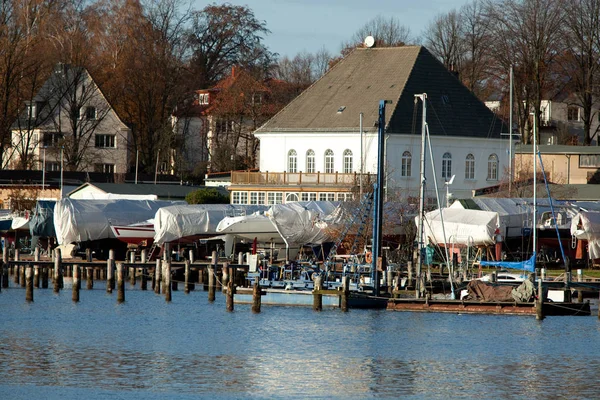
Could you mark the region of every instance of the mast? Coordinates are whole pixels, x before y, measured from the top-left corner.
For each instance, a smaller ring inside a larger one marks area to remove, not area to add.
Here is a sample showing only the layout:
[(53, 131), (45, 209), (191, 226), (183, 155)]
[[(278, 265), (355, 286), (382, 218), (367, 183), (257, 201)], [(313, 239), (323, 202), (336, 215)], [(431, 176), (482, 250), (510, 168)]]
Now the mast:
[(509, 80), (509, 101), (510, 105), (509, 116), (509, 196), (512, 196), (513, 168), (513, 140), (512, 136), (513, 128), (513, 68), (512, 63), (510, 67)]
[(426, 105), (427, 93), (415, 95), (415, 98), (421, 99), (423, 104), (422, 121), (422, 125), (420, 159), (420, 194), (418, 228), (418, 259), (416, 277), (416, 297), (419, 298), (421, 289), (421, 274), (423, 262), (423, 252), (425, 247), (423, 238), (424, 234), (424, 226), (423, 222), (424, 216), (425, 186), (426, 179), (425, 176), (425, 157), (426, 135), (427, 126), (426, 117)]
[[(531, 113), (533, 116), (533, 134), (532, 147), (533, 169), (533, 219), (532, 223), (533, 243), (533, 252), (535, 256), (537, 249), (537, 233), (536, 235), (537, 225), (536, 223), (537, 219), (537, 168), (536, 155), (537, 151), (536, 117), (535, 113)], [(534, 266), (535, 264), (535, 257), (534, 259)]]
[(383, 191), (382, 191), (384, 180), (384, 166), (385, 162), (384, 157), (384, 144), (385, 122), (385, 108), (386, 104), (390, 104), (391, 100), (380, 100), (379, 107), (378, 134), (378, 157), (377, 180), (374, 192), (374, 208), (373, 231), (372, 256), (371, 277), (373, 288), (373, 295), (379, 296), (379, 275), (377, 269), (378, 260), (381, 255), (382, 218), (383, 212)]

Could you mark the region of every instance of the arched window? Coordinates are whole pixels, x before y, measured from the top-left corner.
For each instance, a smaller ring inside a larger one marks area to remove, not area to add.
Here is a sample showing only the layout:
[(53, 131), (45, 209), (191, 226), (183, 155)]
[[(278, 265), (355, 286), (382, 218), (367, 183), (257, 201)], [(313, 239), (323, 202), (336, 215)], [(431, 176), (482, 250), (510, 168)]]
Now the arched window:
[(442, 160), (442, 178), (448, 179), (451, 177), (452, 173), (452, 158), (451, 154), (447, 152), (448, 153), (444, 153)]
[(474, 180), (475, 178), (475, 172), (474, 174), (475, 168), (475, 158), (472, 154), (468, 154), (466, 158), (465, 165), (465, 179), (470, 180)]
[(344, 164), (343, 165), (343, 173), (348, 174), (352, 173), (353, 169), (353, 158), (352, 151), (348, 149), (346, 149), (343, 154), (343, 160)]
[(489, 156), (488, 161), (488, 167), (487, 180), (498, 180), (498, 156), (495, 154), (493, 154)]
[(315, 173), (315, 152), (311, 149), (307, 151), (306, 156), (306, 172), (309, 173)]
[(299, 197), (297, 193), (287, 193), (286, 196), (286, 203), (297, 202), (299, 201)]
[(405, 177), (409, 177), (411, 176), (411, 172), (412, 156), (410, 152), (406, 151), (402, 154), (402, 155), (401, 176)]
[(333, 150), (329, 149), (325, 151), (325, 159), (324, 157), (325, 165), (325, 173), (333, 173), (334, 171), (334, 155)]
[(297, 171), (297, 152), (293, 149), (288, 152), (288, 172), (291, 173), (296, 173)]

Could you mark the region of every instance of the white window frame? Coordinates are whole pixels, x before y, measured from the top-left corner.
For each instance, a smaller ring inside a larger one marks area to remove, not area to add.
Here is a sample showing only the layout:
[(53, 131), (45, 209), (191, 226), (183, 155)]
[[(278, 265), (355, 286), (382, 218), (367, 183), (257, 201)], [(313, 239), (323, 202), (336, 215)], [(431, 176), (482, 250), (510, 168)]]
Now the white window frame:
[(490, 181), (497, 181), (498, 179), (498, 174), (499, 160), (497, 155), (495, 154), (491, 154), (488, 158), (488, 163), (487, 180)]
[(410, 152), (409, 151), (405, 151), (402, 155), (401, 174), (402, 177), (410, 177), (412, 173), (412, 156)]
[(346, 174), (351, 174), (353, 171), (353, 155), (351, 150), (350, 149), (346, 149), (343, 154), (343, 173)]
[(441, 171), (442, 173), (441, 177), (445, 179), (449, 179), (452, 175), (452, 157), (451, 153), (447, 152), (442, 156), (442, 167)]
[(310, 149), (309, 149), (306, 154), (306, 173), (315, 173), (315, 154), (314, 150)]
[(298, 172), (297, 165), (297, 153), (294, 149), (290, 149), (288, 153), (288, 172), (291, 173), (296, 173)]
[(468, 180), (474, 180), (475, 178), (475, 158), (473, 154), (470, 153), (466, 156), (465, 161), (465, 179)]
[(231, 199), (232, 203), (230, 204), (242, 204), (244, 205), (248, 203), (248, 192), (244, 191), (234, 191), (233, 190)]
[(267, 195), (267, 205), (280, 204), (284, 203), (283, 202), (283, 193), (281, 192), (268, 192)]
[(333, 173), (334, 171), (334, 163), (335, 159), (334, 158), (334, 154), (333, 150), (329, 149), (327, 149), (324, 154), (324, 172), (327, 173)]

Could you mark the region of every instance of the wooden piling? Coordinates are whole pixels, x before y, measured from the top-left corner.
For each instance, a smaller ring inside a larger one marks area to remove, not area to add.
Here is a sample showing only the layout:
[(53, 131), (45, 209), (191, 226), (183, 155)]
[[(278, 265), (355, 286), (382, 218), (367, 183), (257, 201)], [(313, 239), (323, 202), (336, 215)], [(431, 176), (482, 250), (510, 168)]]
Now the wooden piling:
[(94, 269), (90, 267), (86, 267), (87, 274), (86, 275), (86, 289), (88, 290), (92, 290), (94, 285)]
[(2, 283), (0, 286), (3, 288), (8, 288), (9, 284), (8, 263), (8, 248), (5, 243), (4, 248), (3, 246), (2, 261), (2, 268), (1, 275), (0, 280), (1, 278)]
[[(33, 282), (34, 288), (39, 288), (40, 286), (40, 276), (39, 265), (34, 265), (34, 273)], [(34, 260), (35, 262), (39, 262), (40, 256), (40, 251), (39, 247), (36, 246), (34, 250)]]
[(141, 271), (141, 290), (146, 291), (147, 289), (147, 276), (148, 272), (147, 268), (142, 268)]
[(229, 267), (229, 273), (231, 278), (228, 283), (227, 287), (228, 287), (226, 298), (226, 307), (227, 311), (231, 312), (234, 311), (234, 303), (235, 285), (234, 283), (235, 279), (234, 279), (236, 271), (236, 268), (232, 267)]
[(141, 263), (145, 263), (148, 262), (147, 255), (147, 248), (146, 250), (145, 248), (141, 250), (141, 254), (140, 259), (141, 259)]
[(164, 262), (163, 260), (164, 272), (164, 280), (165, 284), (164, 285), (165, 301), (167, 302), (171, 302), (172, 298), (171, 287), (171, 264), (170, 260), (165, 260)]
[[(343, 276), (342, 279), (342, 285), (341, 300), (340, 305), (341, 303), (341, 309), (343, 312), (347, 312), (349, 308), (349, 295), (350, 281), (349, 276)], [(392, 288), (393, 290), (393, 286), (388, 282), (388, 288)]]
[(106, 289), (107, 293), (112, 293), (114, 286), (114, 275), (113, 277), (114, 269), (114, 262), (115, 264), (114, 255), (114, 251), (110, 249), (109, 254), (109, 259), (107, 260), (106, 277)]
[(184, 292), (185, 294), (189, 294), (190, 290), (190, 285), (189, 281), (190, 275), (190, 262), (189, 260), (185, 260), (184, 265)]
[[(24, 287), (24, 280), (25, 279), (21, 280), (21, 272), (22, 270), (19, 265), (15, 264), (13, 266), (13, 279), (16, 287), (17, 286), (21, 285), (21, 281), (22, 282)], [(14, 254), (14, 259), (15, 261), (19, 261), (19, 257), (20, 258), (18, 249), (15, 249)], [(24, 269), (23, 272), (24, 274)]]
[(260, 313), (261, 311), (261, 288), (258, 277), (256, 279), (253, 288), (253, 293), (252, 312), (255, 313)]
[(189, 251), (189, 260), (192, 265), (195, 261), (195, 258), (194, 251), (195, 250), (191, 249)]
[(542, 280), (540, 278), (538, 281), (538, 297), (536, 301), (536, 320), (542, 320), (544, 319), (543, 308), (544, 297), (543, 292)]
[(125, 300), (125, 296), (124, 273), (124, 268), (122, 263), (117, 263), (116, 267), (117, 281), (116, 287), (117, 289), (117, 302), (122, 304)]
[(33, 302), (33, 273), (32, 268), (33, 267), (29, 266), (25, 268), (24, 267), (25, 272), (25, 276), (24, 279), (26, 282), (26, 301), (31, 302)]
[(49, 267), (45, 266), (43, 266), (41, 270), (41, 286), (43, 289), (47, 289), (48, 287), (48, 283)]
[(80, 284), (79, 286), (80, 278), (80, 267), (77, 265), (73, 265), (72, 276), (72, 298), (73, 302), (79, 302), (79, 298)]
[(130, 273), (130, 283), (132, 287), (135, 287), (136, 285), (136, 276), (137, 268), (133, 267), (130, 267), (129, 271)]
[(224, 262), (222, 268), (222, 291), (224, 294), (227, 290), (229, 278), (229, 264), (226, 262)]
[(320, 276), (315, 276), (313, 279), (314, 283), (313, 296), (313, 310), (317, 311), (321, 311), (322, 309), (322, 295), (320, 292), (322, 289), (322, 277)]
[(207, 268), (208, 274), (208, 301), (210, 302), (214, 302), (215, 300), (215, 272), (214, 265), (212, 264)]
[[(579, 282), (579, 283), (583, 282), (583, 270), (581, 269), (577, 269), (577, 282)], [(583, 303), (583, 291), (581, 287), (580, 286), (577, 292), (578, 294), (578, 301), (579, 303)]]
[(161, 289), (162, 281), (161, 283), (162, 275), (162, 262), (160, 259), (156, 259), (155, 267), (153, 277), (154, 290), (156, 294), (160, 294), (161, 293)]
[(61, 264), (62, 260), (61, 259), (61, 254), (60, 249), (56, 248), (54, 251), (54, 260), (53, 287), (54, 285), (53, 292), (55, 293), (59, 293), (61, 286), (62, 277)]
[(387, 291), (391, 296), (393, 293), (394, 288), (393, 281), (393, 272), (389, 266), (386, 271), (386, 277)]

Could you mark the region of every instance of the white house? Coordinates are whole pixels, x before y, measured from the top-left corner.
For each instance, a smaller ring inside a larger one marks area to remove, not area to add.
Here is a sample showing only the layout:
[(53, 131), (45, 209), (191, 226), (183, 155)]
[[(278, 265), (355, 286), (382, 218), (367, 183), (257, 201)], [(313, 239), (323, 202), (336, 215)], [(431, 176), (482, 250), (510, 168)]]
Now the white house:
[(387, 194), (407, 199), (418, 195), (420, 183), (420, 154), (423, 105), (414, 95), (427, 94), (427, 124), (430, 135), (431, 150), (426, 151), (426, 189), (428, 201), (434, 202), (436, 181), (441, 195), (446, 193), (445, 182), (456, 176), (448, 190), (456, 197), (471, 197), (471, 190), (500, 183), (508, 164), (508, 140), (501, 136), (502, 122), (425, 48), (419, 45), (389, 48), (358, 48), (348, 55), (316, 82), (254, 133), (260, 140), (260, 173), (233, 172), (230, 188), (233, 203), (272, 203), (302, 200), (344, 200), (356, 196), (363, 172), (363, 190), (369, 187), (377, 170), (378, 109), (380, 100), (391, 100), (385, 112), (386, 182)]

